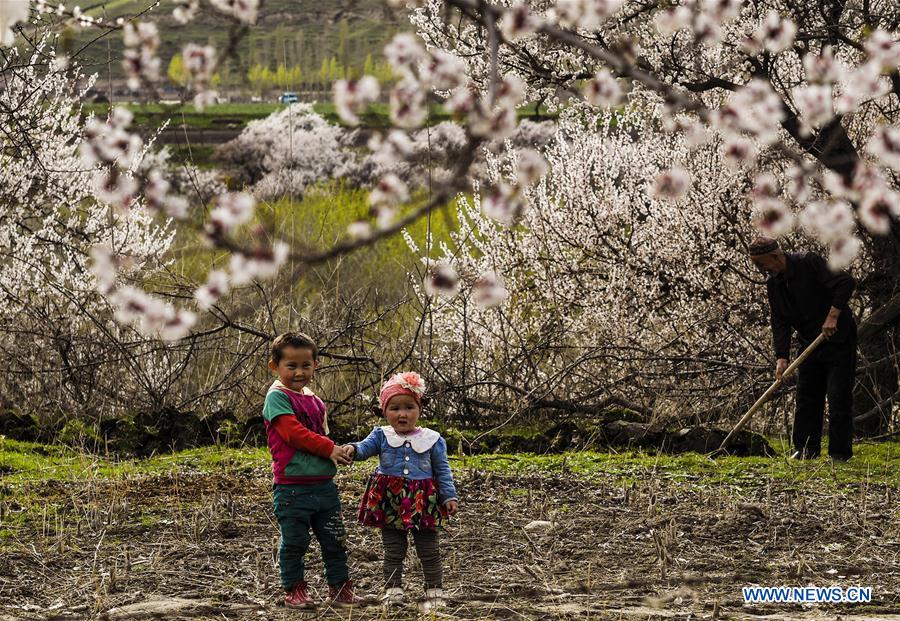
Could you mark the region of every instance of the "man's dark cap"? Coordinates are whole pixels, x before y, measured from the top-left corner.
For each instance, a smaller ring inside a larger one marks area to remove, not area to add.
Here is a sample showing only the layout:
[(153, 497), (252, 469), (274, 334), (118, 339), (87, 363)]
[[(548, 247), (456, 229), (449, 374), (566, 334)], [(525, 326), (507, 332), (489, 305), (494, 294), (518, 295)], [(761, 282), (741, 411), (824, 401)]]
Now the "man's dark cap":
[(768, 254), (777, 251), (779, 248), (777, 241), (775, 239), (764, 237), (758, 237), (752, 241), (748, 249), (750, 256), (758, 256)]

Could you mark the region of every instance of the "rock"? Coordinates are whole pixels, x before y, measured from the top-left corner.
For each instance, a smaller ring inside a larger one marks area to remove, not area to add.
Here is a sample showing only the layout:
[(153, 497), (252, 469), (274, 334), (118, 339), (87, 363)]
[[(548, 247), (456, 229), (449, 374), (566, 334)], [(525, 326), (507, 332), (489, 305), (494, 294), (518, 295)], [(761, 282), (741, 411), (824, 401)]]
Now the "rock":
[(530, 532), (541, 532), (551, 530), (554, 526), (552, 522), (540, 520), (536, 520), (529, 523), (523, 527), (525, 531)]

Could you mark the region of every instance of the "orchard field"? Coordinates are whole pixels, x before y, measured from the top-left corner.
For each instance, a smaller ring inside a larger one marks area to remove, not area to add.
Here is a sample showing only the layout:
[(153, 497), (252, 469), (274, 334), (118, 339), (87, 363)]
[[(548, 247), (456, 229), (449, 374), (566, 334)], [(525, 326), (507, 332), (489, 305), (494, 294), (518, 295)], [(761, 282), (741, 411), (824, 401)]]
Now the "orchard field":
[[(502, 454), (456, 457), (451, 460), (464, 500), (462, 512), (444, 535), (448, 607), (439, 619), (805, 619), (892, 620), (900, 617), (900, 533), (896, 513), (900, 444), (863, 444), (852, 464), (794, 464), (782, 454), (773, 458), (723, 458), (714, 462), (700, 455), (670, 456), (629, 451), (624, 453)], [(272, 518), (267, 450), (214, 447), (161, 455), (142, 461), (118, 461), (62, 449), (4, 440), (0, 446), (0, 467), (4, 471), (1, 575), (10, 577), (0, 596), (0, 618), (33, 619), (109, 618), (290, 619), (304, 616), (281, 606), (273, 553), (278, 533)], [(376, 533), (355, 524), (356, 509), (371, 462), (344, 471), (337, 477), (349, 532), (350, 564), (360, 589), (374, 604), (352, 611), (356, 619), (416, 618), (414, 606), (386, 615), (376, 602), (382, 581)], [(742, 586), (810, 583), (872, 586), (873, 598), (869, 604), (808, 606), (743, 603)], [(321, 561), (315, 547), (308, 562), (315, 591), (322, 595)], [(318, 619), (348, 619), (348, 613), (321, 605)], [(410, 583), (418, 571), (413, 561)]]
[[(42, 0), (0, 0), (0, 621), (168, 619), (546, 619), (900, 621), (900, 8), (889, 0), (320, 0), (101, 0), (86, 6)], [(381, 534), (356, 520), (362, 497), (371, 521), (417, 518), (421, 527), (452, 513), (435, 556), (426, 534), (407, 558), (405, 605), (382, 606), (391, 592)], [(309, 501), (321, 522), (306, 561), (315, 612), (302, 612), (304, 577), (280, 573), (303, 534), (290, 528)], [(330, 542), (345, 543), (359, 603), (333, 609), (323, 573)], [(745, 586), (808, 589), (870, 589), (870, 601), (754, 601)], [(346, 539), (326, 509), (333, 461)], [(440, 566), (444, 588), (425, 591), (423, 579)], [(352, 460), (371, 449), (380, 459)]]

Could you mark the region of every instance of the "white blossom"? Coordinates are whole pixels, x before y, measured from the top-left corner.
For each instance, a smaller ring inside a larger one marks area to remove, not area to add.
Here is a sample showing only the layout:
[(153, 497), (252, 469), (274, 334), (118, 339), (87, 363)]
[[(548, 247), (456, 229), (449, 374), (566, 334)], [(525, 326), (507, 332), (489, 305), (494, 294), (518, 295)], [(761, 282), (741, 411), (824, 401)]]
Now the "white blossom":
[(834, 240), (829, 246), (828, 264), (830, 269), (834, 271), (838, 271), (846, 269), (853, 261), (857, 256), (861, 247), (861, 243), (858, 238), (851, 236), (845, 236)]
[(813, 201), (800, 214), (800, 224), (812, 235), (828, 243), (851, 236), (855, 225), (855, 220), (852, 209), (849, 204), (843, 201)]
[(781, 201), (774, 198), (760, 198), (753, 203), (753, 224), (764, 235), (775, 238), (779, 237), (788, 233), (794, 228), (794, 218), (788, 207)]
[(859, 207), (858, 214), (860, 222), (872, 233), (878, 235), (886, 235), (890, 232), (892, 218), (900, 220), (900, 196), (894, 191), (885, 188), (880, 190), (867, 193)]
[(754, 166), (758, 154), (758, 150), (755, 143), (749, 139), (739, 135), (733, 135), (726, 138), (723, 144), (723, 163), (731, 169), (748, 168)]
[(868, 62), (846, 72), (841, 83), (841, 93), (835, 98), (834, 107), (835, 111), (840, 114), (846, 114), (857, 110), (863, 103), (880, 97), (888, 93), (890, 89), (888, 82), (882, 75), (880, 65), (874, 62)]
[(29, 16), (30, 0), (3, 0), (0, 3), (0, 45), (5, 46), (11, 46), (14, 41), (14, 34), (12, 29), (18, 22), (26, 22)]
[(897, 70), (900, 66), (900, 41), (897, 41), (891, 33), (879, 28), (873, 31), (865, 42), (864, 47), (870, 58), (873, 62), (878, 64), (883, 70), (888, 72)]
[(814, 84), (795, 88), (792, 93), (802, 121), (808, 127), (818, 128), (827, 123), (834, 117), (832, 88), (829, 84), (817, 85)]
[(195, 18), (199, 9), (199, 0), (173, 0), (177, 6), (173, 10), (173, 17), (181, 24), (187, 24)]
[(437, 49), (429, 52), (422, 61), (420, 67), (420, 75), (423, 85), (446, 91), (454, 89), (467, 83), (467, 66), (459, 57), (444, 50)]
[(409, 129), (421, 126), (427, 117), (427, 110), (425, 106), (425, 95), (422, 87), (415, 79), (407, 78), (396, 84), (390, 92), (390, 117), (392, 122), (399, 127)]
[(401, 179), (394, 174), (388, 174), (383, 177), (369, 195), (369, 203), (373, 206), (395, 206), (408, 200), (408, 189)]
[(793, 44), (797, 31), (797, 27), (790, 19), (782, 17), (775, 9), (769, 11), (762, 23), (758, 27), (754, 35), (754, 40), (764, 49), (774, 54), (782, 52), (790, 48)]

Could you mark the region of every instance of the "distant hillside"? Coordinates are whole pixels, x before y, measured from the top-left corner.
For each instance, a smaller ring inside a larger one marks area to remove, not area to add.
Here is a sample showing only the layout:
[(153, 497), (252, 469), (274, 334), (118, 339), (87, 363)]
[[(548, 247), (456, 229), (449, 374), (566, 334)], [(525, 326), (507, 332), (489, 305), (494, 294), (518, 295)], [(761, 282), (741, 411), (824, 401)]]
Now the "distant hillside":
[[(383, 0), (264, 0), (257, 23), (239, 45), (239, 62), (229, 61), (222, 69), (220, 87), (259, 90), (260, 85), (295, 90), (322, 82), (329, 82), (346, 73), (361, 73), (368, 60), (369, 68), (382, 59), (382, 47), (396, 32), (410, 27), (402, 12), (390, 9)], [(194, 21), (186, 25), (179, 25), (171, 15), (172, 0), (160, 0), (158, 7), (152, 8), (146, 15), (159, 25), (162, 41), (160, 54), (165, 74), (173, 57), (189, 42), (216, 44), (220, 50), (228, 37), (230, 21), (216, 12), (203, 0), (200, 13)], [(106, 39), (93, 43), (79, 56), (81, 64), (104, 79), (120, 79), (123, 74), (121, 66), (122, 36), (116, 33)], [(106, 20), (137, 15), (156, 4), (155, 0), (101, 0), (88, 11), (95, 16), (104, 15)], [(78, 49), (97, 36), (96, 31), (83, 31), (69, 39), (73, 49)], [(276, 84), (273, 80), (250, 83), (248, 75), (258, 77), (264, 68), (275, 74), (281, 64), (283, 68)]]

